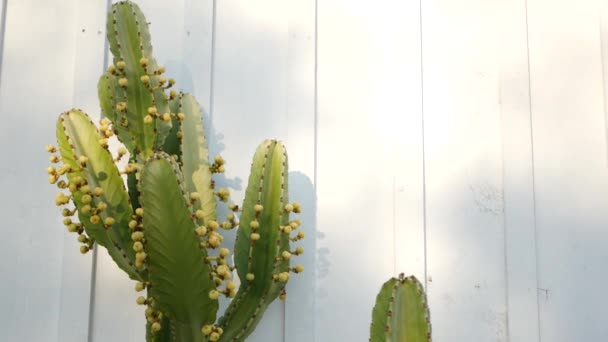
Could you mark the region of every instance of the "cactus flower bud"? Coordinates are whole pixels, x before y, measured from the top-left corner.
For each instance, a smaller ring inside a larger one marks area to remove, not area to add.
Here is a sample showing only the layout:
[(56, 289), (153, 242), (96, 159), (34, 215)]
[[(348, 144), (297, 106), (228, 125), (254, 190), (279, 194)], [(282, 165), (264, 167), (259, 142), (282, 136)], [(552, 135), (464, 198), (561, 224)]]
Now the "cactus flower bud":
[(219, 225), (217, 221), (211, 220), (207, 222), (207, 227), (208, 229), (214, 231), (212, 230), (217, 230), (219, 227)]
[(128, 225), (130, 229), (135, 229), (137, 227), (138, 223), (137, 221), (133, 220), (131, 220), (128, 224)]
[(116, 104), (116, 108), (117, 110), (123, 112), (121, 111), (125, 111), (127, 107), (125, 102), (120, 102)]
[(81, 207), (80, 210), (81, 213), (86, 214), (90, 213), (91, 209), (91, 206), (89, 205), (85, 205)]
[(153, 121), (153, 119), (151, 115), (146, 115), (144, 118), (144, 123), (147, 124), (151, 124)]
[(150, 82), (150, 77), (148, 75), (144, 75), (140, 77), (141, 82), (145, 85), (148, 85)]
[(297, 235), (298, 240), (299, 239), (303, 239), (305, 236), (304, 232), (303, 231), (299, 231)]
[(252, 241), (256, 241), (260, 239), (260, 234), (256, 233), (252, 233), (250, 236), (250, 238)]
[(169, 96), (171, 100), (172, 99), (175, 99), (177, 96), (178, 95), (176, 91), (171, 91)]
[(171, 120), (171, 117), (169, 113), (164, 113), (162, 117), (163, 121), (167, 122)]
[(52, 153), (53, 153), (57, 151), (56, 147), (53, 147), (55, 146), (48, 144), (45, 148), (47, 152)]
[(88, 246), (84, 246), (84, 245), (80, 247), (80, 251), (82, 254), (86, 254), (89, 250)]
[(161, 326), (159, 322), (154, 322), (153, 324), (152, 322), (151, 329), (154, 334), (155, 333), (161, 330)]
[(284, 283), (288, 281), (289, 279), (289, 273), (287, 272), (281, 272), (283, 273), (279, 273), (278, 278), (279, 281)]
[(84, 235), (79, 235), (77, 239), (79, 243), (84, 243), (88, 242), (88, 240), (86, 236)]
[(177, 116), (178, 120), (183, 121), (185, 118), (185, 114), (181, 112), (177, 113)]
[(284, 260), (289, 260), (291, 257), (291, 253), (287, 251), (283, 251), (281, 255)]
[(139, 62), (142, 67), (143, 67), (147, 66), (149, 62), (147, 58), (146, 57), (142, 57)]
[(255, 212), (257, 213), (261, 213), (263, 209), (263, 206), (260, 204), (256, 204), (254, 207)]
[(93, 224), (98, 224), (100, 221), (100, 217), (98, 215), (94, 215), (90, 217), (90, 222)]
[(300, 246), (298, 248), (297, 246), (295, 253), (296, 255), (300, 255), (304, 253), (304, 248)]
[(101, 211), (105, 210), (107, 208), (107, 204), (104, 202), (99, 202), (97, 205), (97, 209), (99, 209)]
[(251, 281), (253, 281), (255, 279), (255, 275), (252, 273), (247, 273), (246, 276), (246, 280)]
[(104, 224), (109, 227), (110, 226), (111, 226), (115, 223), (115, 219), (111, 217), (106, 217), (105, 221), (104, 219)]
[(300, 273), (304, 271), (304, 267), (300, 264), (296, 265), (294, 269), (295, 273)]
[(72, 223), (67, 226), (68, 231), (72, 233), (77, 232), (78, 228), (78, 226), (77, 225)]
[(197, 219), (203, 219), (204, 217), (205, 216), (203, 211), (199, 209), (200, 210), (196, 210), (195, 215)]
[(202, 236), (206, 235), (207, 231), (206, 227), (201, 226), (197, 228), (196, 229), (195, 231), (198, 236)]
[(209, 336), (209, 341), (215, 342), (219, 340), (220, 335), (216, 332), (212, 332)]
[(52, 166), (48, 166), (46, 170), (47, 170), (47, 174), (53, 175), (52, 174), (56, 173), (56, 168)]
[(49, 157), (49, 161), (52, 163), (57, 163), (61, 160), (60, 159), (58, 156), (54, 155), (53, 155)]
[(96, 187), (94, 190), (94, 195), (97, 196), (101, 196), (103, 193), (103, 189), (99, 187)]
[(131, 239), (134, 241), (141, 241), (143, 239), (144, 235), (144, 233), (140, 231), (136, 231), (138, 232), (133, 232), (131, 235)]
[(283, 301), (286, 300), (287, 295), (285, 294), (287, 293), (281, 293), (279, 297), (279, 299)]
[(292, 204), (286, 204), (284, 208), (285, 212), (289, 212), (288, 213), (292, 212), (294, 208)]
[(229, 249), (225, 248), (221, 248), (219, 253), (220, 257), (224, 258), (228, 256), (229, 256), (230, 252)]
[(143, 217), (144, 211), (144, 209), (142, 208), (138, 208), (135, 210), (135, 214), (140, 217)]
[(139, 252), (143, 251), (143, 244), (139, 241), (135, 241), (133, 245), (133, 249), (135, 252)]
[(259, 228), (259, 222), (256, 220), (250, 222), (250, 226), (252, 229), (256, 229)]
[(126, 63), (123, 61), (119, 61), (116, 63), (116, 67), (120, 70), (122, 70), (126, 67)]
[(219, 292), (216, 290), (211, 290), (209, 293), (209, 298), (212, 300), (217, 300), (219, 297)]
[(213, 327), (210, 325), (204, 325), (201, 329), (201, 333), (205, 336), (207, 336), (211, 334), (212, 330)]
[(146, 301), (145, 297), (141, 296), (140, 296), (136, 299), (136, 303), (139, 305), (143, 305), (147, 302)]
[(292, 232), (292, 228), (289, 224), (288, 226), (284, 226), (283, 228), (283, 232), (288, 234)]
[(139, 252), (134, 256), (136, 256), (136, 260), (139, 261), (143, 262), (146, 259), (147, 255), (145, 252)]
[(145, 288), (144, 284), (141, 282), (137, 282), (135, 285), (135, 291), (140, 292), (144, 290)]
[(125, 87), (128, 85), (128, 79), (126, 78), (121, 78), (118, 80), (118, 84), (122, 87), (124, 88)]
[(58, 177), (54, 175), (50, 175), (48, 179), (49, 183), (51, 184), (55, 184), (57, 182), (58, 178)]

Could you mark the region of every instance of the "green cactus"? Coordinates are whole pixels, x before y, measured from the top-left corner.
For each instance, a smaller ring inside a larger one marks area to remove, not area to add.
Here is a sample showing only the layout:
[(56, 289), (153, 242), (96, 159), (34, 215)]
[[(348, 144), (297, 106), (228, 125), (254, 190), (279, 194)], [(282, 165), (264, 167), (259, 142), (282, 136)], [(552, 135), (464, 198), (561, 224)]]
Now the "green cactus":
[(393, 278), (388, 280), (382, 287), (377, 296), (376, 302), (372, 314), (372, 322), (370, 330), (370, 342), (431, 342), (431, 329), (430, 316), (425, 293), (423, 288), (419, 281), (413, 276), (406, 277), (402, 274), (397, 278)]
[[(242, 208), (229, 203), (230, 214), (223, 220), (218, 219), (217, 208), (223, 202), (229, 202), (229, 190), (216, 188), (211, 175), (224, 172), (224, 160), (218, 155), (210, 162), (200, 106), (193, 96), (170, 90), (176, 81), (163, 78), (164, 70), (153, 58), (147, 22), (137, 5), (125, 0), (113, 5), (108, 15), (108, 38), (115, 61), (99, 79), (98, 93), (104, 117), (97, 127), (83, 111), (73, 109), (61, 114), (57, 123), (57, 146), (47, 146), (53, 164), (63, 164), (48, 167), (49, 181), (64, 190), (55, 197), (57, 206), (73, 204), (73, 208), (63, 208), (64, 222), (70, 232), (77, 232), (82, 254), (88, 252), (95, 243), (106, 248), (113, 260), (136, 282), (135, 291), (147, 291), (135, 301), (146, 306), (146, 340), (160, 342), (243, 341), (254, 329), (268, 305), (278, 297), (285, 299), (285, 286), (291, 273), (303, 272), (303, 266), (290, 267), (291, 256), (303, 253), (301, 246), (292, 250), (290, 244), (304, 238), (299, 220), (290, 220), (290, 213), (300, 213), (300, 204), (288, 202), (287, 183), (288, 163), (284, 144), (267, 139), (256, 150)], [(222, 231), (238, 228), (233, 261), (227, 248), (222, 247)], [(218, 298), (222, 295), (233, 299), (223, 317), (217, 319)], [(115, 136), (122, 145), (113, 155), (108, 146)], [(238, 289), (232, 278), (235, 268), (242, 283)], [(124, 158), (129, 160), (122, 172), (117, 165)]]

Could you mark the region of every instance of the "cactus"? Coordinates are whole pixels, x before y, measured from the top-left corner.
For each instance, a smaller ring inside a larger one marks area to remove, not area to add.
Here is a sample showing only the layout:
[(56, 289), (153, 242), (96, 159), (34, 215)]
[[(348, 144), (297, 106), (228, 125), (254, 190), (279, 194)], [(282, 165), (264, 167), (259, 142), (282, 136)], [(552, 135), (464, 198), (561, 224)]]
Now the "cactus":
[(372, 314), (372, 322), (370, 330), (370, 342), (383, 342), (387, 341), (396, 342), (431, 342), (431, 329), (430, 316), (425, 293), (423, 288), (419, 281), (413, 276), (405, 277), (402, 273), (398, 278), (391, 278), (383, 285), (377, 296), (376, 302)]
[[(64, 223), (69, 231), (77, 234), (81, 252), (86, 254), (96, 243), (105, 248), (116, 263), (135, 283), (135, 291), (147, 293), (137, 298), (136, 303), (146, 306), (146, 340), (159, 342), (242, 341), (252, 332), (268, 305), (278, 297), (285, 299), (285, 286), (292, 273), (303, 272), (302, 265), (290, 266), (291, 257), (303, 253), (301, 246), (292, 250), (291, 244), (305, 237), (298, 220), (290, 220), (290, 214), (302, 211), (298, 202), (288, 202), (287, 173), (287, 154), (283, 143), (272, 140), (263, 141), (255, 152), (243, 205), (228, 204), (229, 212), (225, 219), (218, 218), (217, 207), (229, 202), (229, 190), (216, 188), (211, 175), (224, 172), (225, 162), (219, 155), (210, 160), (200, 106), (192, 95), (179, 93), (171, 89), (176, 81), (162, 77), (165, 70), (153, 59), (147, 23), (139, 7), (127, 0), (113, 5), (108, 15), (107, 28), (113, 63), (98, 81), (98, 93), (104, 118), (97, 127), (83, 111), (74, 108), (60, 115), (57, 124), (57, 146), (47, 146), (52, 164), (47, 170), (50, 182), (63, 190), (56, 197), (56, 205), (63, 207)], [(238, 228), (233, 258), (229, 249), (222, 246), (222, 231)], [(233, 298), (223, 317), (216, 319), (219, 296)], [(113, 155), (108, 145), (115, 136), (122, 145)], [(238, 289), (232, 274), (236, 268), (240, 282)], [(122, 172), (117, 164), (128, 161)]]

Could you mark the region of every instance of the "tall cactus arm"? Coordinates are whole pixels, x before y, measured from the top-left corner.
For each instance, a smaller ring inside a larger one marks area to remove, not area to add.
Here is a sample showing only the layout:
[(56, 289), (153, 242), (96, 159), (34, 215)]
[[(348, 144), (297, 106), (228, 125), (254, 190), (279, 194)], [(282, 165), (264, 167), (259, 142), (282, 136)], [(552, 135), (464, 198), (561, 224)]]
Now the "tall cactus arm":
[(190, 193), (194, 192), (198, 193), (199, 198), (195, 203), (195, 210), (199, 210), (204, 224), (212, 220), (216, 220), (216, 201), (212, 184), (212, 174), (210, 169), (209, 154), (202, 118), (202, 113), (199, 105), (194, 97), (189, 94), (180, 94), (178, 102), (178, 110), (180, 117), (182, 117), (180, 126), (181, 134), (181, 155), (182, 169), (185, 180), (185, 188)]
[(107, 29), (111, 52), (114, 56), (114, 66), (110, 68), (111, 73), (116, 73), (118, 80), (116, 86), (123, 88), (125, 97), (117, 100), (123, 105), (128, 127), (136, 146), (144, 160), (152, 155), (155, 142), (155, 132), (154, 115), (158, 113), (150, 110), (153, 106), (154, 102), (151, 79), (158, 77), (145, 67), (145, 62), (150, 63), (152, 50), (147, 24), (138, 6), (130, 2), (120, 2), (113, 5), (107, 19)]
[(401, 274), (399, 278), (392, 278), (383, 285), (377, 297), (375, 306), (372, 315), (372, 322), (370, 330), (370, 342), (431, 342), (431, 331), (430, 316), (423, 287), (417, 279), (413, 276), (405, 277)]
[(149, 293), (153, 307), (158, 309), (171, 320), (177, 341), (203, 341), (201, 330), (202, 325), (213, 324), (218, 306), (217, 297), (212, 299), (210, 293), (215, 290), (215, 284), (211, 274), (212, 270), (207, 260), (206, 250), (200, 247), (195, 224), (188, 205), (187, 196), (181, 185), (182, 181), (177, 164), (167, 154), (161, 153), (156, 155), (145, 164), (141, 176), (141, 202), (143, 206), (143, 223), (145, 238), (145, 252), (147, 256), (146, 262), (149, 273)]
[(96, 126), (92, 123), (87, 115), (77, 109), (61, 114), (57, 123), (57, 138), (64, 165), (68, 165), (71, 171), (67, 175), (78, 212), (79, 218), (84, 227), (87, 234), (107, 249), (110, 255), (123, 270), (133, 279), (142, 280), (142, 276), (133, 266), (134, 256), (128, 226), (132, 211), (123, 181), (114, 163), (111, 155), (104, 145), (103, 139), (98, 133)]
[(242, 283), (236, 296), (220, 321), (224, 331), (220, 341), (243, 341), (254, 329), (268, 305), (280, 294), (289, 278), (289, 258), (283, 258), (281, 253), (288, 251), (289, 233), (282, 230), (288, 225), (289, 213), (286, 209), (287, 204), (287, 157), (285, 148), (280, 142), (267, 140), (259, 146), (254, 157), (240, 221), (235, 248), (235, 263)]
[(117, 76), (109, 72), (105, 72), (100, 78), (98, 82), (98, 95), (102, 111), (105, 117), (109, 119), (113, 123), (113, 127), (119, 140), (123, 143), (130, 153), (134, 155), (135, 142), (131, 133), (129, 132), (128, 123), (124, 110), (118, 103), (122, 101), (125, 97), (124, 89), (118, 86)]

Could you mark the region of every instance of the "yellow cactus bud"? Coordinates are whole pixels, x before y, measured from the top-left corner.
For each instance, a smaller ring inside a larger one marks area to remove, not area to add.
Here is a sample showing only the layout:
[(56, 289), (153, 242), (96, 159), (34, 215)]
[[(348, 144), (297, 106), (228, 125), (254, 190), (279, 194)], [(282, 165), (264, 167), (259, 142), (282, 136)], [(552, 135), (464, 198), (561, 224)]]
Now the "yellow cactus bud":
[(281, 255), (284, 260), (289, 260), (291, 257), (291, 253), (287, 251), (283, 251)]
[(115, 219), (111, 217), (106, 217), (104, 221), (105, 226), (111, 227), (109, 226), (111, 226), (115, 223)]
[(178, 139), (182, 139), (183, 137), (183, 133), (181, 130), (177, 132), (176, 135)]
[(299, 231), (297, 235), (298, 239), (302, 239), (306, 236), (305, 235), (303, 231)]
[(108, 72), (112, 73), (110, 74), (115, 74), (116, 70), (116, 67), (114, 65), (110, 65), (108, 68)]
[(157, 114), (157, 108), (154, 106), (152, 106), (148, 108), (148, 114), (153, 115), (153, 116)]
[(139, 252), (143, 251), (143, 244), (139, 241), (135, 241), (133, 245), (133, 249), (135, 252)]
[(176, 91), (171, 91), (169, 96), (171, 100), (172, 99), (175, 99), (177, 96), (178, 95)]
[(297, 213), (301, 213), (301, 206), (299, 202), (293, 202), (292, 204), (294, 212)]
[(131, 220), (128, 225), (130, 229), (135, 229), (137, 227), (138, 223), (137, 221), (133, 220)]
[(81, 187), (80, 190), (83, 194), (90, 194), (91, 190), (90, 192), (90, 187), (87, 185), (85, 185)]
[(178, 120), (183, 121), (185, 118), (185, 114), (181, 112), (177, 113), (177, 116)]
[(212, 325), (204, 325), (201, 329), (201, 333), (205, 336), (209, 336), (213, 330), (212, 331), (213, 327)]
[(252, 229), (256, 229), (259, 228), (259, 222), (256, 220), (250, 222), (250, 226)]
[(151, 124), (153, 121), (153, 119), (151, 115), (146, 115), (144, 118), (144, 123), (147, 124)]
[(217, 300), (219, 297), (219, 292), (216, 290), (211, 290), (209, 293), (209, 298), (212, 300)]
[(81, 213), (86, 214), (90, 213), (91, 209), (91, 206), (89, 205), (85, 205), (81, 207), (80, 210)]
[(228, 281), (226, 284), (226, 289), (231, 290), (235, 289), (236, 288), (236, 284), (234, 282)]
[(134, 264), (136, 268), (140, 269), (144, 267), (144, 264), (142, 260), (140, 260), (136, 259)]
[(92, 201), (92, 197), (88, 194), (85, 194), (81, 196), (81, 202), (85, 204), (87, 204), (91, 202)]
[(126, 78), (121, 78), (118, 80), (118, 84), (122, 87), (126, 87), (128, 84), (128, 79)]
[(295, 273), (300, 273), (304, 271), (304, 269), (303, 265), (299, 264), (297, 265), (296, 265), (294, 269)]
[(72, 232), (77, 232), (78, 228), (78, 226), (77, 225), (72, 223), (73, 224), (68, 225), (67, 227), (68, 231), (74, 233)]
[(151, 330), (154, 334), (155, 333), (161, 330), (161, 324), (159, 322), (155, 322), (154, 323), (153, 322), (151, 326)]
[(206, 235), (207, 231), (206, 227), (202, 226), (201, 226), (197, 228), (196, 229), (195, 231), (198, 236), (202, 236)]
[(253, 281), (255, 279), (255, 275), (252, 273), (247, 273), (246, 276), (246, 280), (251, 281)]
[(176, 81), (174, 80), (176, 79), (170, 78), (168, 81), (169, 86), (171, 86), (175, 85)]
[(121, 146), (118, 150), (118, 154), (119, 156), (123, 156), (123, 155), (127, 154), (127, 152), (126, 148), (122, 147)]
[(191, 193), (190, 194), (190, 199), (193, 201), (200, 199), (200, 194), (197, 192), (193, 192)]
[(80, 251), (82, 254), (86, 254), (89, 250), (88, 246), (84, 246), (84, 245), (80, 247)]
[(219, 167), (218, 170), (219, 173), (223, 173), (225, 172), (225, 168), (223, 165)]
[(260, 213), (262, 212), (263, 208), (264, 207), (260, 204), (256, 204), (254, 207), (254, 211), (259, 214)]
[(203, 211), (199, 209), (200, 210), (196, 210), (195, 215), (197, 219), (203, 219), (204, 217), (205, 216)]
[(131, 237), (132, 241), (139, 241), (143, 240), (144, 234), (143, 232), (139, 231), (131, 233)]
[(233, 226), (231, 222), (227, 221), (222, 223), (222, 228), (228, 230), (226, 229), (231, 229)]
[(58, 156), (54, 155), (53, 155), (49, 157), (49, 161), (52, 163), (57, 163), (61, 160), (60, 159)]
[(216, 234), (210, 234), (208, 238), (208, 242), (209, 244), (212, 248), (216, 248), (220, 246), (222, 241), (222, 237), (219, 234), (215, 233)]
[(289, 223), (289, 224), (292, 228), (293, 229), (295, 230), (296, 229), (300, 226), (296, 221), (292, 221), (290, 222)]
[(103, 148), (107, 148), (108, 146), (108, 140), (107, 138), (103, 138), (98, 141), (101, 147), (102, 146)]
[(209, 341), (215, 342), (219, 340), (220, 336), (217, 332), (212, 332), (209, 336)]
[(105, 210), (107, 208), (107, 204), (104, 202), (99, 202), (97, 205), (97, 209), (99, 209), (101, 211)]
[(141, 282), (137, 282), (135, 285), (135, 291), (140, 292), (144, 290), (145, 288), (144, 284)]
[(116, 104), (116, 109), (121, 112), (126, 110), (127, 106), (125, 102), (120, 102)]
[(256, 233), (252, 233), (250, 236), (250, 238), (252, 241), (256, 241), (260, 239), (260, 234)]
[(101, 196), (103, 193), (103, 189), (99, 187), (96, 187), (94, 190), (94, 195), (97, 196)]
[(48, 179), (49, 183), (51, 184), (55, 184), (57, 182), (58, 178), (58, 176), (54, 175), (50, 175)]
[(72, 220), (69, 218), (67, 218), (63, 220), (63, 224), (66, 226), (70, 225), (71, 223), (72, 225)]
[(47, 152), (52, 153), (56, 152), (57, 151), (56, 147), (53, 147), (55, 146), (49, 144), (48, 146), (47, 144), (45, 148)]
[(293, 211), (293, 209), (294, 209), (292, 204), (286, 204), (284, 207), (285, 212), (289, 212), (288, 213)]
[(288, 226), (284, 226), (283, 228), (283, 232), (288, 234), (292, 232), (292, 228), (289, 224)]
[(139, 305), (143, 305), (147, 302), (146, 301), (145, 297), (141, 296), (140, 296), (136, 299), (136, 303)]
[(136, 256), (136, 260), (144, 262), (143, 261), (146, 259), (147, 255), (145, 252), (139, 252), (134, 256)]
[(122, 70), (126, 67), (126, 63), (123, 61), (119, 61), (116, 63), (116, 67), (121, 70)]
[(166, 70), (164, 66), (159, 66), (157, 70), (158, 73), (160, 74), (165, 73)]
[(148, 60), (146, 57), (142, 57), (139, 62), (142, 67), (143, 67), (147, 66), (149, 61)]
[(223, 265), (219, 265), (216, 269), (216, 273), (221, 276), (228, 276), (230, 275), (230, 271), (228, 267), (229, 266)]
[(170, 121), (171, 119), (171, 117), (169, 113), (164, 113), (162, 117), (162, 120), (166, 122)]
[(144, 209), (142, 208), (138, 208), (135, 210), (135, 214), (140, 217), (143, 217), (144, 211)]
[(220, 257), (224, 258), (228, 256), (229, 256), (230, 252), (229, 249), (225, 248), (221, 248), (219, 253)]
[(86, 236), (84, 235), (79, 235), (77, 239), (79, 243), (84, 243), (88, 242), (88, 240)]
[(48, 166), (46, 170), (47, 170), (47, 174), (50, 174), (51, 175), (55, 173), (56, 172), (56, 168), (52, 166)]
[(208, 229), (213, 231), (218, 229), (219, 227), (219, 225), (217, 221), (211, 220), (207, 222), (207, 227)]
[(289, 273), (287, 272), (283, 272), (278, 274), (278, 279), (279, 281), (284, 283), (288, 281), (289, 279)]
[(90, 217), (90, 222), (93, 224), (98, 224), (100, 221), (100, 217), (98, 215), (94, 215)]
[(300, 246), (298, 248), (297, 246), (295, 253), (296, 255), (300, 255), (304, 253), (304, 248)]

